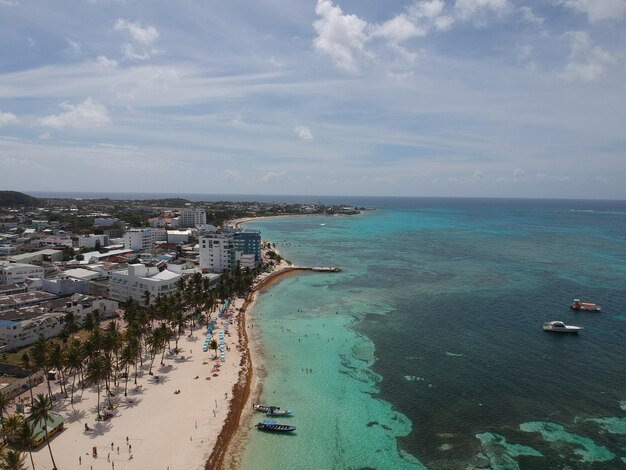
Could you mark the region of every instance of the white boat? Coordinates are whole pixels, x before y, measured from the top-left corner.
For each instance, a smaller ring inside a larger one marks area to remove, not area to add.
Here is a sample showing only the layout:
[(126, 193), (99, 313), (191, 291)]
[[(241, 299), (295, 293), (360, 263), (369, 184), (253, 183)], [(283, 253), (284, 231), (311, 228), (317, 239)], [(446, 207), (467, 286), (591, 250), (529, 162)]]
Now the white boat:
[(572, 325), (567, 325), (562, 321), (551, 321), (543, 324), (543, 330), (548, 332), (569, 333), (577, 333), (583, 329), (583, 327), (576, 326)]

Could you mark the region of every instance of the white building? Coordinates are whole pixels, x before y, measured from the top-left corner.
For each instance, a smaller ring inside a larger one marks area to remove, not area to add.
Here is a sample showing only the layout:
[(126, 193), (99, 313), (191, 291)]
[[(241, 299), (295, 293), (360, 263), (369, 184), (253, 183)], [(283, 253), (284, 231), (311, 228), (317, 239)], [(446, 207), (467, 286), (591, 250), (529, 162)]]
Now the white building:
[(191, 230), (167, 230), (167, 242), (173, 244), (183, 243), (187, 243), (191, 236)]
[(7, 351), (34, 343), (41, 337), (48, 338), (56, 336), (61, 333), (64, 323), (64, 318), (67, 313), (71, 312), (75, 315), (77, 323), (81, 324), (89, 313), (97, 309), (103, 319), (112, 318), (118, 307), (118, 303), (114, 301), (80, 294), (75, 294), (68, 298), (58, 299), (43, 303), (40, 307), (31, 307), (31, 311), (23, 312), (17, 310), (2, 316), (7, 318), (0, 319), (0, 350)]
[(97, 235), (94, 234), (90, 235), (80, 235), (78, 239), (78, 247), (81, 248), (95, 249), (99, 241), (100, 247), (104, 247), (109, 245), (109, 239), (108, 235)]
[(155, 239), (155, 234), (152, 229), (148, 228), (142, 229), (132, 229), (126, 232), (124, 239), (125, 248), (135, 251), (145, 251), (150, 250), (154, 247)]
[(200, 268), (206, 270), (213, 272), (221, 272), (230, 269), (236, 265), (236, 253), (232, 234), (215, 233), (205, 235), (199, 237)]
[(124, 302), (129, 298), (132, 298), (143, 304), (144, 294), (146, 291), (150, 293), (152, 300), (159, 295), (163, 296), (171, 294), (175, 292), (181, 275), (168, 270), (159, 271), (157, 267), (148, 267), (142, 264), (133, 264), (128, 266), (128, 269), (112, 272), (110, 277), (109, 292), (109, 297), (114, 300)]
[(178, 227), (194, 227), (200, 225), (206, 225), (207, 221), (206, 214), (204, 208), (192, 208), (190, 207), (181, 209), (178, 219)]
[(29, 264), (17, 263), (12, 263), (0, 266), (0, 284), (15, 284), (22, 283), (29, 278), (33, 278), (44, 279), (44, 268), (39, 266)]

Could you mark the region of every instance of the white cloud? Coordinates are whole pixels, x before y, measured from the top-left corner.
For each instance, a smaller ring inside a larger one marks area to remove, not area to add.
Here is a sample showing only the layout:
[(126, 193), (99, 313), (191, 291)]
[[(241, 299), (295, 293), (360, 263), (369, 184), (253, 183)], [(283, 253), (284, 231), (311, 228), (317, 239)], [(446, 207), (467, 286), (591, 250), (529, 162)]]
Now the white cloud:
[(53, 135), (49, 132), (45, 132), (41, 134), (37, 137), (41, 140), (49, 140), (52, 136)]
[(474, 173), (473, 178), (474, 180), (478, 180), (481, 181), (486, 179), (485, 175), (482, 171), (478, 170), (477, 169)]
[(5, 112), (3, 113), (0, 109), (0, 127), (7, 125), (15, 124), (19, 121), (18, 120), (15, 114), (9, 112)]
[(14, 6), (18, 5), (18, 3), (17, 1), (7, 0), (0, 0), (0, 6)]
[(314, 46), (317, 51), (330, 56), (338, 67), (348, 71), (354, 71), (358, 69), (358, 58), (367, 54), (365, 44), (368, 39), (368, 23), (353, 15), (344, 15), (340, 7), (334, 6), (331, 0), (318, 0), (315, 10), (316, 14), (320, 17), (313, 25), (318, 35), (314, 40)]
[(243, 180), (240, 173), (236, 170), (225, 170), (225, 172), (223, 178), (225, 181), (235, 183), (241, 183), (244, 181)]
[(391, 44), (398, 44), (415, 37), (423, 36), (427, 33), (425, 30), (417, 27), (404, 13), (393, 18), (380, 25), (375, 27), (372, 33), (373, 36), (386, 38)]
[(516, 181), (523, 181), (525, 178), (526, 173), (524, 170), (517, 168), (519, 169), (515, 169), (513, 173), (513, 180)]
[(539, 26), (544, 23), (544, 18), (537, 16), (534, 12), (531, 7), (523, 6), (519, 8), (521, 17), (521, 21), (526, 23), (535, 25)]
[(593, 44), (586, 32), (579, 31), (565, 33), (565, 37), (570, 41), (570, 49), (569, 60), (562, 73), (562, 77), (568, 80), (580, 80), (589, 82), (599, 79), (603, 74), (607, 66), (615, 62), (615, 58), (611, 54), (600, 47)]
[(95, 63), (99, 66), (105, 68), (114, 68), (118, 66), (118, 62), (117, 61), (113, 59), (109, 59), (108, 57), (101, 55), (102, 56), (98, 56), (95, 60)]
[(268, 172), (260, 178), (260, 181), (264, 183), (270, 183), (279, 182), (284, 180), (287, 174), (287, 170), (282, 170), (284, 171), (276, 172), (270, 171)]
[(594, 22), (602, 20), (614, 19), (618, 20), (622, 18), (626, 17), (626, 0), (563, 0), (562, 4), (579, 12), (586, 14), (590, 22)]
[(295, 127), (294, 131), (300, 140), (305, 141), (310, 141), (314, 138), (312, 133), (310, 129), (306, 126), (299, 126)]
[(94, 101), (90, 96), (81, 103), (75, 105), (68, 103), (62, 103), (61, 106), (65, 111), (55, 115), (50, 115), (42, 117), (38, 121), (41, 126), (58, 129), (71, 128), (92, 128), (105, 126), (111, 122), (107, 109), (104, 105)]
[(507, 0), (456, 0), (454, 8), (457, 16), (462, 20), (466, 21), (489, 13), (493, 13), (497, 15), (502, 15), (508, 10), (510, 6)]
[(143, 61), (151, 59), (151, 53), (145, 50), (141, 51), (136, 50), (132, 44), (125, 44), (121, 46), (122, 54), (123, 58), (130, 61), (135, 60)]
[(159, 38), (159, 33), (155, 27), (151, 26), (144, 26), (139, 22), (135, 22), (124, 19), (118, 19), (114, 26), (114, 30), (119, 31), (127, 31), (135, 41), (145, 45), (150, 45)]
[(70, 39), (66, 39), (68, 46), (67, 51), (70, 55), (77, 56), (81, 55), (82, 49), (81, 44), (78, 42), (74, 41)]

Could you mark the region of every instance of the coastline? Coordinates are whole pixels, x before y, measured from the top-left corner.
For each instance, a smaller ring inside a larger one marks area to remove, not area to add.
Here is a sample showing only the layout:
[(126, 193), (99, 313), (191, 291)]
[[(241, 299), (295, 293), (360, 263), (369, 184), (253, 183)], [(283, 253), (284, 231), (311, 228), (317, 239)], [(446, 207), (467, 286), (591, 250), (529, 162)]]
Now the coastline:
[(258, 370), (260, 366), (255, 364), (255, 358), (259, 358), (260, 346), (258, 339), (247, 333), (252, 325), (247, 325), (246, 318), (246, 313), (253, 307), (259, 293), (285, 278), (309, 270), (305, 268), (290, 266), (284, 259), (276, 270), (262, 278), (250, 291), (246, 296), (244, 303), (240, 310), (240, 334), (239, 339), (242, 350), (242, 367), (240, 371), (239, 380), (233, 387), (231, 404), (225, 422), (204, 468), (208, 470), (223, 468), (236, 468), (236, 456), (228, 453), (229, 447), (233, 444), (236, 434), (240, 429), (240, 423), (250, 421), (251, 413), (251, 396), (258, 397), (262, 386)]

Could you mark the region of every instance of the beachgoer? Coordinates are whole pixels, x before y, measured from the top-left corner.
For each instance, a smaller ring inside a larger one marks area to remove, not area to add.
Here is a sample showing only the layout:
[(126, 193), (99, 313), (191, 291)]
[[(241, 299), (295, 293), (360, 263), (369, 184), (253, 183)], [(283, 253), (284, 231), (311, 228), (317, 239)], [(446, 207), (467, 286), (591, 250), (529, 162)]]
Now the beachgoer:
[(83, 457), (79, 456), (79, 465), (82, 465), (82, 458)]
[(117, 454), (119, 454), (119, 446), (117, 446)]

